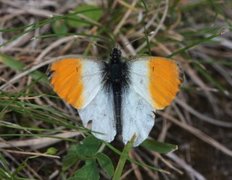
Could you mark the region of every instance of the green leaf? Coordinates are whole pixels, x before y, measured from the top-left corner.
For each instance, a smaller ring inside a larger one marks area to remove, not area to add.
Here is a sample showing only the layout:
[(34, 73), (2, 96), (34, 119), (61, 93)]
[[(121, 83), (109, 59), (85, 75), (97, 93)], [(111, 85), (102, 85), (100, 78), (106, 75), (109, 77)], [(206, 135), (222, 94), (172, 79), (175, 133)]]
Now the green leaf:
[(128, 155), (129, 151), (133, 148), (133, 144), (136, 137), (135, 134), (132, 138), (127, 144), (124, 148), (120, 156), (120, 158), (115, 171), (113, 178), (113, 180), (119, 180), (120, 178), (124, 167), (127, 159), (128, 159)]
[(82, 144), (78, 145), (78, 153), (80, 157), (91, 157), (95, 155), (96, 155), (97, 152), (100, 147), (100, 146), (102, 142), (93, 136), (91, 135), (89, 136), (83, 140)]
[(53, 155), (55, 155), (56, 154), (58, 150), (56, 149), (57, 148), (51, 147), (47, 149), (46, 154)]
[(96, 162), (94, 161), (96, 160), (87, 160), (84, 166), (80, 169), (76, 171), (73, 177), (69, 178), (69, 180), (99, 180), (100, 178), (99, 173)]
[[(96, 22), (100, 19), (103, 14), (103, 10), (96, 6), (83, 4), (84, 5), (80, 5), (73, 11), (75, 12), (68, 16), (67, 17), (67, 22), (70, 27), (75, 27), (73, 28), (79, 27), (88, 26), (93, 24), (94, 23), (90, 21), (94, 21)], [(86, 19), (82, 18), (84, 17), (79, 17), (82, 16), (86, 17)]]
[(63, 162), (63, 170), (66, 170), (74, 164), (79, 160), (85, 160), (91, 158), (93, 158), (96, 154), (101, 144), (101, 141), (97, 139), (93, 136), (88, 136), (88, 137), (84, 139), (81, 143), (76, 145), (72, 145), (68, 151), (67, 155), (64, 157)]
[(78, 152), (77, 149), (78, 149), (78, 145), (72, 145), (69, 149), (67, 155), (64, 157), (63, 161), (62, 165), (63, 163), (63, 168), (64, 172), (66, 170), (73, 165), (79, 160)]
[(178, 146), (176, 145), (165, 143), (160, 142), (153, 140), (148, 139), (144, 141), (141, 145), (143, 147), (149, 150), (157, 152), (166, 154), (167, 153), (174, 151), (178, 149)]
[[(0, 62), (4, 63), (7, 66), (14, 70), (19, 71), (23, 71), (25, 66), (25, 64), (17, 60), (10, 56), (0, 53)], [(37, 80), (42, 83), (47, 85), (48, 84), (48, 80), (46, 75), (43, 73), (39, 71), (34, 71), (30, 73), (30, 76), (35, 80)]]
[(68, 30), (68, 28), (64, 20), (60, 19), (62, 20), (57, 20), (52, 23), (52, 29), (54, 33), (58, 35), (58, 36), (67, 34)]
[(112, 162), (110, 158), (106, 155), (102, 153), (98, 153), (97, 155), (97, 159), (99, 164), (103, 170), (107, 173), (108, 177), (111, 178), (113, 176), (114, 172), (114, 167)]

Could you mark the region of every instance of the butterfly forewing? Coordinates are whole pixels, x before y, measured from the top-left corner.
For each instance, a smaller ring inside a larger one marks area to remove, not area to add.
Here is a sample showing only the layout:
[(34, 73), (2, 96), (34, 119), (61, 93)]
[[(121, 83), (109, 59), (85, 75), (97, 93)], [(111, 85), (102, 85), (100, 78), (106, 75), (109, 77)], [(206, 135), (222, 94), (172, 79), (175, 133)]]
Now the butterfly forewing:
[(102, 75), (102, 64), (98, 62), (92, 60), (81, 58), (70, 57), (68, 58), (61, 59), (52, 64), (51, 69), (52, 72), (51, 83), (53, 86), (54, 90), (59, 96), (70, 104), (77, 109), (81, 109), (87, 106), (93, 99), (101, 88)]
[(146, 58), (141, 58), (135, 61), (132, 61), (130, 67), (130, 77), (131, 85), (138, 94), (139, 94), (157, 110), (163, 109), (167, 106), (170, 105), (179, 90), (181, 82), (180, 71), (175, 61), (161, 57), (144, 57)]

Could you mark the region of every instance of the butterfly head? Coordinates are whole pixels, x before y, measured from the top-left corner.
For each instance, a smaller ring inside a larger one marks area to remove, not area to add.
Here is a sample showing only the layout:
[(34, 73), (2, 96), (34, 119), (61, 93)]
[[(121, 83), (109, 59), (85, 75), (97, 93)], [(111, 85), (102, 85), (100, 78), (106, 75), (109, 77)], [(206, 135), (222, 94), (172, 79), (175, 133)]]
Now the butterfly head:
[(113, 62), (114, 63), (118, 62), (121, 58), (121, 51), (119, 49), (115, 48), (114, 47), (110, 55), (112, 63)]

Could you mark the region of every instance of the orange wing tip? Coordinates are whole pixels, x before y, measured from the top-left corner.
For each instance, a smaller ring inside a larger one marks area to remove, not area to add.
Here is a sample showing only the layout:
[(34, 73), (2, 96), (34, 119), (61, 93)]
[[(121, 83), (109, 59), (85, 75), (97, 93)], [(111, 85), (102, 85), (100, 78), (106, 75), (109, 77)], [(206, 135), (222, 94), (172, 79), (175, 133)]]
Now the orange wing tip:
[(149, 76), (149, 88), (154, 108), (158, 110), (161, 110), (170, 105), (176, 96), (180, 89), (180, 86), (182, 81), (180, 75), (181, 74), (177, 64), (173, 61), (162, 57), (152, 57), (149, 62), (148, 60)]
[(82, 71), (83, 67), (81, 61), (81, 59), (77, 58), (66, 58), (68, 59), (63, 59), (59, 60), (51, 65), (52, 76), (50, 81), (53, 86), (54, 90), (62, 99), (70, 104), (74, 107), (78, 109), (82, 108), (84, 103), (83, 93), (84, 91), (84, 84), (82, 78)]

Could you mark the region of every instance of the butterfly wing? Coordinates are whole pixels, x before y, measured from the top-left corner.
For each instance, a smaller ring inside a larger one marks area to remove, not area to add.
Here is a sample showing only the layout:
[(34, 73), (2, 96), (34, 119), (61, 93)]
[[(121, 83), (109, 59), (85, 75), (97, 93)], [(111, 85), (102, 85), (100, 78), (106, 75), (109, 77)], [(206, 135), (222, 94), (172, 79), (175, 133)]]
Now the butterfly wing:
[(74, 107), (78, 109), (84, 108), (91, 102), (98, 92), (100, 90), (101, 86), (100, 87), (102, 76), (101, 77), (102, 69), (101, 71), (102, 64), (92, 60), (81, 58), (70, 57), (68, 58), (61, 59), (52, 64), (51, 69), (52, 75), (51, 79), (51, 83), (53, 86), (55, 92), (63, 99)]
[(123, 134), (123, 139), (124, 143), (128, 142), (135, 133), (137, 137), (133, 146), (136, 146), (143, 142), (148, 136), (154, 124), (154, 117), (155, 119), (154, 111), (162, 109), (169, 105), (175, 97), (179, 89), (181, 82), (178, 67), (174, 61), (159, 57), (147, 57), (145, 58), (141, 58), (134, 61), (129, 62), (129, 74), (130, 78), (129, 87), (123, 94), (122, 114)]
[[(130, 62), (129, 68), (130, 82), (129, 86), (122, 94), (122, 124), (123, 130), (122, 134), (124, 143), (128, 142), (135, 133), (137, 137), (134, 146), (138, 145), (147, 138), (150, 131), (154, 124), (154, 115), (153, 111), (163, 108), (171, 103), (179, 89), (181, 81), (179, 77), (179, 71), (177, 66), (175, 63), (164, 58), (155, 57), (143, 58)], [(51, 83), (59, 96), (78, 109), (81, 118), (85, 127), (90, 120), (92, 120), (92, 130), (95, 131), (94, 134), (98, 138), (109, 142), (113, 140), (116, 133), (113, 105), (113, 92), (106, 91), (103, 87), (102, 76), (102, 64), (91, 60), (81, 58), (69, 57), (60, 60), (54, 63), (51, 67), (52, 74)]]
[(143, 97), (148, 102), (152, 105), (154, 109), (159, 110), (163, 109), (171, 103), (179, 90), (181, 82), (182, 82), (178, 66), (175, 61), (166, 58), (160, 57), (148, 57), (146, 58), (141, 58), (131, 63), (130, 69), (131, 79), (131, 85), (135, 91)]
[(98, 138), (110, 142), (114, 139), (116, 132), (114, 117), (113, 104), (113, 93), (103, 89), (103, 81), (102, 72), (103, 64), (92, 60), (80, 57), (67, 57), (59, 60), (52, 64), (51, 69), (52, 73), (51, 80), (54, 90), (61, 98), (70, 104), (74, 107), (77, 108), (81, 119), (85, 127), (87, 127), (88, 122), (92, 120), (92, 128), (93, 134)]
[(134, 134), (136, 134), (136, 138), (133, 146), (137, 146), (142, 142), (148, 137), (149, 133), (152, 128), (154, 124), (154, 118), (155, 116), (153, 112), (153, 107), (141, 96), (131, 87), (130, 87), (123, 92), (122, 106), (122, 135), (124, 144), (125, 144), (131, 139)]
[(79, 110), (79, 114), (82, 120), (85, 127), (86, 127), (89, 120), (92, 120), (92, 132), (96, 137), (105, 141), (109, 142), (113, 141), (114, 138), (116, 134), (116, 130), (115, 123), (113, 105), (113, 93), (105, 89), (101, 89), (96, 96), (86, 108)]

